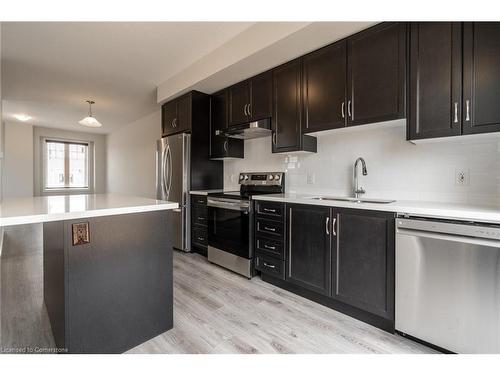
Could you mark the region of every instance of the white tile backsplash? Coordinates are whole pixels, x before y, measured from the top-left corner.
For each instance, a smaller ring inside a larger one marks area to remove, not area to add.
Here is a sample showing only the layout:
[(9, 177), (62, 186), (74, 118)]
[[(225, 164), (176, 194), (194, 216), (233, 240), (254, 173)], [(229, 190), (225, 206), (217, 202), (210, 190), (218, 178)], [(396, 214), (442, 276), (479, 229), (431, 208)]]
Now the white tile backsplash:
[[(367, 192), (366, 196), (371, 197), (481, 204), (500, 204), (500, 137), (496, 134), (477, 136), (469, 136), (415, 144), (406, 141), (406, 122), (402, 120), (381, 124), (370, 125), (318, 133), (318, 152), (314, 154), (299, 153), (289, 154), (272, 154), (270, 137), (245, 141), (245, 159), (224, 161), (224, 189), (229, 190), (238, 190), (237, 175), (243, 171), (250, 172), (287, 171), (286, 190), (290, 192), (350, 195), (352, 190), (353, 163), (359, 155), (366, 160), (368, 176), (360, 176), (360, 184)], [(458, 186), (455, 182), (455, 174), (457, 170), (466, 170), (470, 176), (468, 184)], [(308, 174), (313, 176), (308, 183)]]

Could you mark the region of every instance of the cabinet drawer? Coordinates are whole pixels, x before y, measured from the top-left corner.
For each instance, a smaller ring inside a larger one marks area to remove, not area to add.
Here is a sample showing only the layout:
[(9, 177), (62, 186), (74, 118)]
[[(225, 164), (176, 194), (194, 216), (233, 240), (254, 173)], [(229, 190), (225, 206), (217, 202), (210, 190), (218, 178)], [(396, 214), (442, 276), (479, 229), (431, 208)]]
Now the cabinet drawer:
[(285, 262), (262, 254), (257, 251), (255, 261), (255, 268), (263, 273), (267, 274), (272, 276), (283, 280), (285, 279), (284, 275), (285, 269)]
[(283, 229), (284, 225), (280, 222), (263, 219), (258, 218), (256, 221), (256, 233), (258, 234), (262, 234), (279, 237), (283, 238)]
[(273, 220), (280, 220), (283, 216), (284, 208), (284, 204), (275, 202), (260, 201), (256, 201), (256, 209), (257, 215), (266, 217), (273, 218)]
[(194, 224), (207, 226), (207, 208), (202, 206), (192, 206), (191, 212), (192, 214), (192, 223)]
[(193, 244), (199, 245), (202, 246), (207, 246), (208, 242), (207, 241), (207, 231), (205, 228), (201, 228), (197, 226), (193, 226), (191, 230), (191, 237)]
[(281, 241), (274, 240), (261, 237), (257, 237), (256, 242), (256, 250), (269, 256), (284, 260), (284, 243)]
[(207, 202), (207, 198), (206, 196), (198, 195), (192, 195), (191, 198), (191, 204), (194, 205), (202, 205), (206, 206)]

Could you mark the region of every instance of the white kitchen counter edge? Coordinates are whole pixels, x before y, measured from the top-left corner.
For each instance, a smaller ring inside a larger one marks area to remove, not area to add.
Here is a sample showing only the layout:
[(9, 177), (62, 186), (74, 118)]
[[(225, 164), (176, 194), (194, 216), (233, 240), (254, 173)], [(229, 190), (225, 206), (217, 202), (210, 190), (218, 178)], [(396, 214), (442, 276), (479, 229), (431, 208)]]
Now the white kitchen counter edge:
[[(95, 217), (118, 215), (176, 209), (179, 207), (178, 203), (166, 201), (159, 201), (151, 199), (133, 197), (119, 196), (120, 199), (126, 199), (121, 201), (119, 207), (90, 208), (85, 210), (78, 211), (42, 212), (35, 212), (31, 213), (21, 212), (18, 214), (10, 212), (8, 216), (4, 217), (1, 216), (2, 205), (0, 205), (0, 228), (8, 226), (39, 223), (56, 221), (81, 219)], [(131, 202), (142, 199), (144, 204), (131, 203), (128, 205), (125, 203), (127, 198), (131, 198)], [(34, 197), (33, 200), (40, 199), (40, 197)], [(12, 211), (12, 207), (8, 207)]]
[(252, 197), (253, 200), (270, 201), (311, 205), (370, 210), (389, 212), (394, 212), (398, 214), (405, 214), (424, 217), (468, 221), (482, 222), (496, 224), (500, 224), (500, 208), (489, 208), (480, 206), (476, 207), (474, 206), (449, 203), (414, 201), (403, 201), (403, 200), (385, 204), (371, 203), (357, 203), (342, 201), (337, 201), (315, 200), (310, 198), (319, 195), (307, 194), (299, 194), (295, 195), (261, 195)]

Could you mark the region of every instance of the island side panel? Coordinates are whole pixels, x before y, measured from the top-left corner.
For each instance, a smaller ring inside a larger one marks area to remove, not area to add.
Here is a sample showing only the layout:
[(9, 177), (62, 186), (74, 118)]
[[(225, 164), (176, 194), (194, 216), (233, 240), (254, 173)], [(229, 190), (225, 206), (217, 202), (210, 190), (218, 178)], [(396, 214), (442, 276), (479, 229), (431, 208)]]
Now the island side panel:
[[(168, 330), (173, 327), (173, 281), (172, 246), (167, 211), (150, 212), (101, 217), (68, 221), (64, 223), (65, 239), (66, 273), (66, 300), (67, 318), (66, 344), (71, 353), (120, 353)], [(74, 246), (72, 240), (72, 224), (89, 222), (90, 236), (90, 243)]]
[(55, 343), (58, 348), (65, 348), (65, 320), (64, 257), (64, 223), (61, 221), (57, 222), (43, 223), (43, 295), (45, 304), (49, 318)]

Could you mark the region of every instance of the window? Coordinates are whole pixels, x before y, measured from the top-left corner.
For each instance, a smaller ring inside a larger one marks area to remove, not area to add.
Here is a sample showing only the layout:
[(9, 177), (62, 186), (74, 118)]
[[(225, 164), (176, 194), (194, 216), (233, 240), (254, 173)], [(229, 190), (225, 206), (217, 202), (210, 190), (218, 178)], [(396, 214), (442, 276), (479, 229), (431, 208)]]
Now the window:
[(44, 153), (43, 157), (44, 165), (44, 179), (43, 183), (44, 191), (48, 192), (56, 190), (90, 190), (92, 177), (91, 168), (91, 143), (71, 141), (55, 140), (44, 139)]

